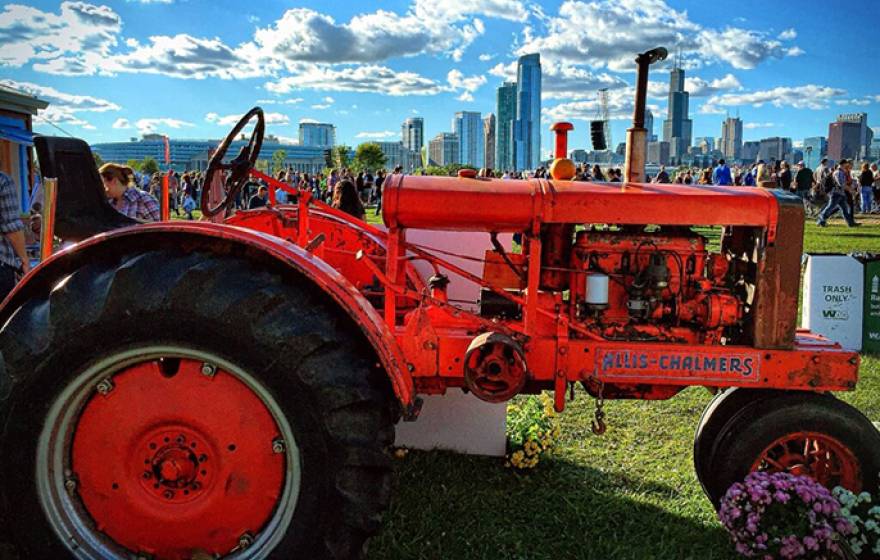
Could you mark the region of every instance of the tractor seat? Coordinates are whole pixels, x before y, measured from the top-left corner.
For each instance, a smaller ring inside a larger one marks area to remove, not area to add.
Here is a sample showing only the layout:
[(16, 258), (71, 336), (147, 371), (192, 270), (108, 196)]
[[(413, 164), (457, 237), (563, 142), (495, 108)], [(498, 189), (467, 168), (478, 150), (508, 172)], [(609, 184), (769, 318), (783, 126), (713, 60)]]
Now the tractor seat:
[(42, 177), (47, 178), (58, 178), (55, 217), (55, 235), (66, 241), (78, 241), (94, 235), (137, 224), (142, 222), (119, 213), (108, 201), (90, 148), (84, 141), (75, 138), (36, 136), (34, 142)]

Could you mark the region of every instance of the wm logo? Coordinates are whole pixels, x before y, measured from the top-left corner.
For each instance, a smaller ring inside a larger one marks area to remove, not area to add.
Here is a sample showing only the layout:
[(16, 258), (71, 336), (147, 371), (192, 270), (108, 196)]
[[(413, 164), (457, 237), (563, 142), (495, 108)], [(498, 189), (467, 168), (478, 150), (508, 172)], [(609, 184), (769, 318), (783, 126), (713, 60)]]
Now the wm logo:
[(822, 314), (823, 318), (837, 320), (844, 320), (848, 319), (848, 314), (847, 312), (834, 309), (826, 309), (822, 310)]

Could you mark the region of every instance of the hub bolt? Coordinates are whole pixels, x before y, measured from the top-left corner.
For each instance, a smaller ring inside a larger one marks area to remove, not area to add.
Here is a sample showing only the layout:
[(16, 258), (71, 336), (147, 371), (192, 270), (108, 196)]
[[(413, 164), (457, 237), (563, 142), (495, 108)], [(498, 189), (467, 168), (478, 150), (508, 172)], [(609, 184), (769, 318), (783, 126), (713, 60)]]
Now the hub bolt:
[(273, 453), (277, 454), (281, 454), (285, 452), (285, 443), (283, 439), (277, 439), (272, 442), (272, 449)]
[(77, 483), (76, 480), (72, 478), (68, 478), (65, 482), (64, 486), (66, 490), (70, 493), (76, 492), (75, 491), (77, 487)]
[(216, 366), (208, 363), (204, 363), (201, 369), (201, 373), (207, 377), (211, 378), (215, 375), (216, 371)]
[(170, 490), (166, 490), (163, 495), (166, 499), (173, 499), (174, 497), (174, 492)]
[(239, 537), (238, 544), (238, 550), (244, 550), (251, 546), (254, 542), (254, 538), (249, 533), (245, 533)]
[(105, 396), (109, 394), (114, 389), (114, 385), (110, 379), (104, 379), (99, 382), (96, 386), (96, 391), (100, 394)]

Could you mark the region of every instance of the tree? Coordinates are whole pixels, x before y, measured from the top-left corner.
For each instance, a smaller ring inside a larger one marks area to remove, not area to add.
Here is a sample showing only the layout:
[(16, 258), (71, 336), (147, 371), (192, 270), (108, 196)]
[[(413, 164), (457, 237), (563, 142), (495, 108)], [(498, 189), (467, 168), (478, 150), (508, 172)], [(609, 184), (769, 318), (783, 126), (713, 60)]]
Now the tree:
[(357, 148), (352, 166), (356, 171), (371, 170), (375, 170), (383, 168), (387, 160), (379, 145), (374, 142), (360, 144)]
[(351, 150), (350, 146), (342, 144), (337, 146), (333, 148), (333, 159), (336, 166), (339, 169), (348, 167), (350, 162), (349, 161), (349, 154)]
[(102, 157), (97, 153), (93, 152), (93, 156), (96, 166), (96, 167), (100, 168), (104, 163), (104, 161)]
[(272, 173), (276, 174), (284, 169), (284, 164), (287, 156), (284, 150), (279, 149), (275, 151), (272, 155)]
[(142, 162), (138, 160), (134, 159), (129, 159), (126, 164), (127, 166), (136, 171), (140, 171), (140, 168), (142, 164)]
[(146, 156), (140, 166), (140, 171), (145, 174), (151, 176), (155, 173), (159, 173), (160, 169), (158, 162), (153, 158), (149, 156)]

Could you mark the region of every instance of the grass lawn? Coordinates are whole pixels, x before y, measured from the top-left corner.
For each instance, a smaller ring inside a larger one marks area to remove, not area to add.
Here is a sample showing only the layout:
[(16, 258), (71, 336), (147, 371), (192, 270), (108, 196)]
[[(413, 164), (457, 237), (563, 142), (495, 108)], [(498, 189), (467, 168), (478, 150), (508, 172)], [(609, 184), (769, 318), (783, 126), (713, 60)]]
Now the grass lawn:
[[(606, 405), (608, 432), (600, 438), (589, 432), (594, 403), (582, 391), (561, 416), (563, 434), (555, 456), (524, 476), (505, 468), (499, 459), (461, 456), (443, 452), (413, 452), (395, 463), (395, 497), (381, 534), (371, 541), (369, 559), (508, 559), (512, 560), (567, 559), (732, 559), (736, 557), (697, 481), (692, 468), (692, 437), (701, 411), (711, 396), (705, 389), (691, 387), (667, 402), (609, 401)], [(866, 219), (862, 228), (848, 230), (838, 218), (823, 230), (808, 222), (805, 238), (805, 252), (880, 251), (880, 221)], [(880, 419), (880, 360), (865, 356), (858, 390), (841, 396), (876, 421)]]

